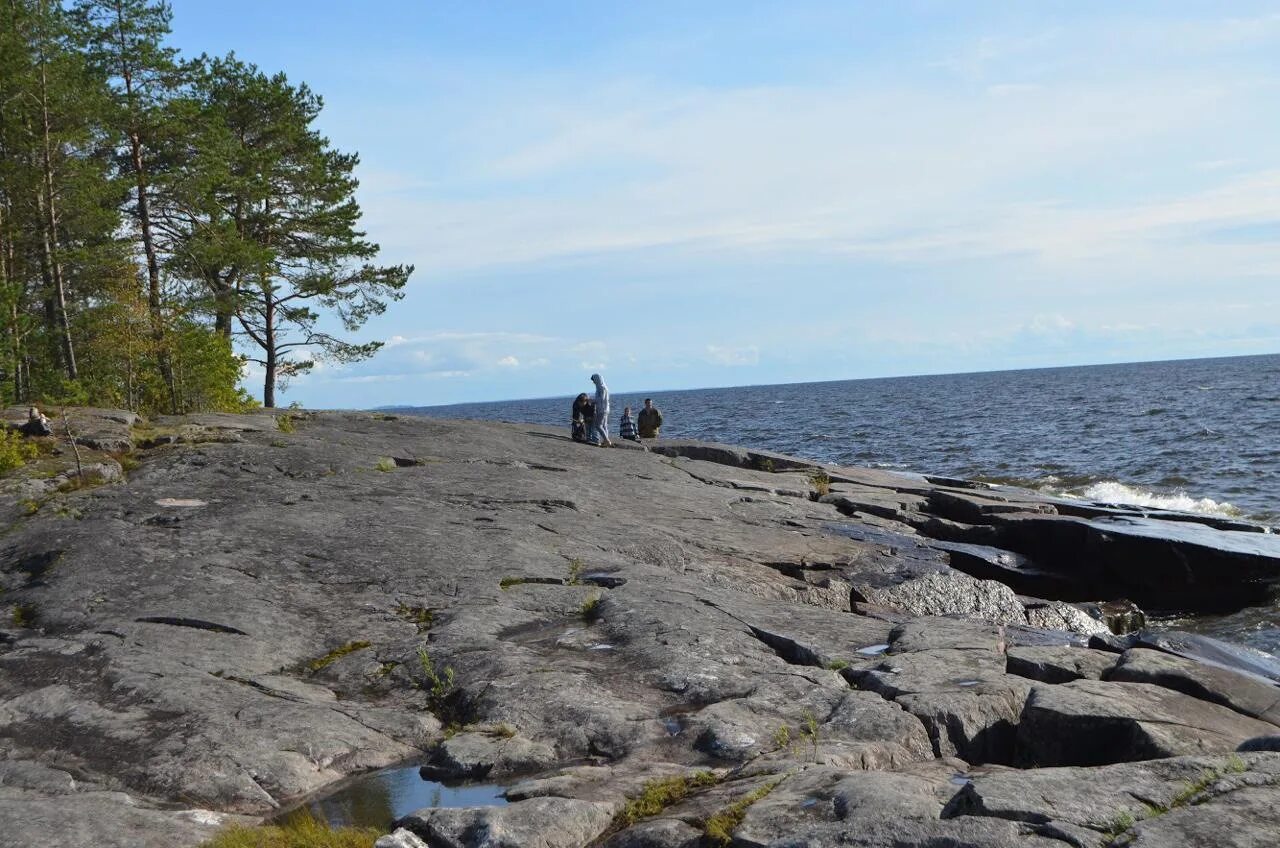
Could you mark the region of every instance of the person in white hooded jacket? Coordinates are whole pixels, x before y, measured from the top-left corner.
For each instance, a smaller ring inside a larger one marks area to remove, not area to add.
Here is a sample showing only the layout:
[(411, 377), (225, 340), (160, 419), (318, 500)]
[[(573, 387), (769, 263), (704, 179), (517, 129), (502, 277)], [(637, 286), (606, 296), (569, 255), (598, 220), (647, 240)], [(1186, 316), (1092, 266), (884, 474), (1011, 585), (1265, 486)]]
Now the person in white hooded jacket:
[(588, 439), (592, 444), (603, 446), (611, 446), (608, 430), (608, 423), (610, 411), (609, 404), (609, 392), (599, 373), (591, 375), (591, 379), (596, 387), (594, 406), (594, 417)]

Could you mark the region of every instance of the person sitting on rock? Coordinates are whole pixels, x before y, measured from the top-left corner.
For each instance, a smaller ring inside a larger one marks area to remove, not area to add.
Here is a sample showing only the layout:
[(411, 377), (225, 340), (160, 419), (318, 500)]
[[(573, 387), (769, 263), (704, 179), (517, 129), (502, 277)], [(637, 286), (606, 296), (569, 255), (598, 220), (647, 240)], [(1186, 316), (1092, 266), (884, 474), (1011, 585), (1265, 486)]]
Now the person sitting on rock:
[(619, 433), (621, 438), (625, 440), (639, 441), (639, 437), (634, 419), (632, 418), (630, 406), (626, 406), (623, 411), (620, 423)]
[(52, 435), (53, 431), (51, 423), (47, 417), (43, 415), (36, 406), (31, 406), (28, 415), (28, 419), (25, 424), (21, 427), (21, 432), (27, 436), (48, 436)]
[(571, 416), (571, 436), (573, 441), (580, 442), (587, 441), (589, 427), (594, 417), (594, 405), (586, 393), (580, 393), (573, 402)]
[(643, 409), (639, 412), (638, 421), (640, 438), (658, 438), (663, 419), (660, 411), (652, 405), (652, 399), (646, 398)]

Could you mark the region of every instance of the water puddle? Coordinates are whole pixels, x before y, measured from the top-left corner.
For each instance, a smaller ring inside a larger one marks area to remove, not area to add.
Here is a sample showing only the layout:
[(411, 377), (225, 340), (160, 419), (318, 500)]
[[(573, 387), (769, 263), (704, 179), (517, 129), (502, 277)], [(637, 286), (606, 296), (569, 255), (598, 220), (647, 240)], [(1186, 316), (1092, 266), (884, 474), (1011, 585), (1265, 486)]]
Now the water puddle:
[(422, 779), (418, 765), (392, 767), (351, 778), (326, 794), (306, 801), (276, 816), (277, 821), (287, 822), (301, 816), (310, 816), (323, 821), (334, 827), (349, 826), (388, 829), (393, 821), (409, 813), (428, 807), (455, 807), (502, 806), (508, 803), (504, 796), (507, 786), (498, 784), (443, 782)]
[(976, 686), (982, 681), (974, 679), (964, 680), (956, 681), (955, 684), (960, 687), (971, 687)]
[(887, 644), (881, 644), (873, 645), (857, 649), (857, 653), (870, 656), (874, 656), (882, 654), (888, 650), (891, 645)]
[(964, 786), (972, 783), (972, 779), (967, 775), (959, 772), (954, 774), (949, 778), (949, 782), (953, 785), (960, 786)]

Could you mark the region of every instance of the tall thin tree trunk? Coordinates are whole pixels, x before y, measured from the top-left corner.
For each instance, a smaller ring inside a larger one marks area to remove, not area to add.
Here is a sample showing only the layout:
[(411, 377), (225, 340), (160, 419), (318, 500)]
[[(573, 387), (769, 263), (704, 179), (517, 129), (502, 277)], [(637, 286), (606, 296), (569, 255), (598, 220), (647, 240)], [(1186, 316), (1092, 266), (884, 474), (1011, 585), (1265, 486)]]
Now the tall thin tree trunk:
[(148, 303), (151, 315), (152, 331), (157, 349), (157, 359), (162, 378), (169, 392), (171, 412), (175, 414), (179, 412), (171, 360), (167, 349), (160, 276), (150, 215), (146, 173), (133, 88), (133, 71), (127, 60), (129, 45), (124, 33), (124, 7), (118, 1), (115, 5), (121, 64), (121, 77), (124, 83), (129, 112), (129, 127), (128, 134), (131, 162), (136, 178), (138, 215), (147, 269), (148, 289)]
[(48, 106), (46, 62), (43, 40), (41, 38), (40, 55), (40, 100), (42, 119), (42, 165), (43, 189), (45, 196), (43, 225), (45, 229), (44, 244), (52, 287), (49, 293), (53, 303), (64, 369), (69, 380), (79, 378), (66, 303), (66, 290), (62, 267), (58, 254), (58, 236), (56, 202), (51, 151), (51, 126)]
[(7, 326), (13, 399), (15, 403), (22, 399), (21, 362), (21, 339), (18, 307), (20, 296), (16, 289), (14, 256), (12, 240), (9, 229), (9, 217), (6, 213), (5, 204), (0, 203), (0, 289), (8, 303)]
[(275, 305), (273, 296), (269, 289), (264, 294), (265, 304), (264, 339), (266, 343), (265, 348), (265, 372), (263, 401), (264, 407), (275, 408), (275, 397), (277, 362), (274, 321), (275, 317)]

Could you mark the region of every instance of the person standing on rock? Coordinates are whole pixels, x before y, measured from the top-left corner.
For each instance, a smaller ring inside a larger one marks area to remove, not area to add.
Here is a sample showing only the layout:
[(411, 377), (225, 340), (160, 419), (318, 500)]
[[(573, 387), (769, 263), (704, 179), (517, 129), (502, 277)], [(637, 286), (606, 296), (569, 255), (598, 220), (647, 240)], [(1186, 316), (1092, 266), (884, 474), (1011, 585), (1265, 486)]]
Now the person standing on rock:
[(640, 438), (657, 438), (663, 419), (661, 413), (652, 403), (652, 399), (646, 398), (643, 409), (639, 412), (638, 421)]
[(593, 444), (606, 447), (612, 446), (608, 433), (609, 403), (609, 392), (599, 373), (591, 375), (591, 379), (596, 387), (594, 406), (593, 426), (588, 440)]

